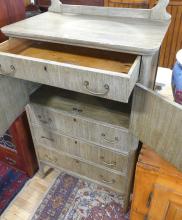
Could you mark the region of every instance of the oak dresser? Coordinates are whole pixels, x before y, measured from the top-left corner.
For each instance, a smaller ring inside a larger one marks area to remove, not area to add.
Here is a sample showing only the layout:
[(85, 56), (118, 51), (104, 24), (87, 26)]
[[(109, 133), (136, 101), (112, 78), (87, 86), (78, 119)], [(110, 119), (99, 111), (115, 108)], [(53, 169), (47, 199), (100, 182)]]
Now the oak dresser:
[[(182, 163), (181, 159), (182, 151), (182, 137), (180, 128), (182, 121), (182, 106), (169, 101), (152, 91), (154, 87), (160, 47), (170, 22), (170, 15), (165, 11), (169, 0), (160, 0), (154, 8), (150, 9), (109, 8), (105, 7), (65, 5), (58, 0), (53, 0), (48, 12), (2, 28), (2, 32), (11, 38), (0, 46), (0, 71), (1, 75), (0, 86), (0, 117), (1, 121), (0, 132), (3, 133), (6, 129), (19, 114), (26, 104), (27, 112), (41, 171), (46, 164), (99, 183), (123, 194), (124, 200), (123, 209), (127, 209), (134, 170), (136, 154), (139, 140), (153, 147), (156, 152), (182, 170)], [(32, 88), (39, 87), (38, 83), (42, 85), (31, 97)]]

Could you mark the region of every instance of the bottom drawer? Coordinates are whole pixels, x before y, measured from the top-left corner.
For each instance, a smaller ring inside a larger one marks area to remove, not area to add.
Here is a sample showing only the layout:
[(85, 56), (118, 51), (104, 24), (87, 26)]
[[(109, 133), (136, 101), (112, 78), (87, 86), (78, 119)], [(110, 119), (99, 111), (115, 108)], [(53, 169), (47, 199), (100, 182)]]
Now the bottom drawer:
[(125, 194), (127, 193), (125, 189), (126, 189), (126, 183), (128, 182), (128, 178), (122, 175), (110, 171), (106, 169), (101, 168), (98, 166), (93, 165), (69, 156), (63, 153), (58, 152), (41, 146), (36, 146), (37, 151), (39, 159), (39, 160), (47, 162), (61, 169), (61, 168), (72, 172), (77, 173), (88, 178), (95, 180), (103, 184), (108, 186), (108, 187)]

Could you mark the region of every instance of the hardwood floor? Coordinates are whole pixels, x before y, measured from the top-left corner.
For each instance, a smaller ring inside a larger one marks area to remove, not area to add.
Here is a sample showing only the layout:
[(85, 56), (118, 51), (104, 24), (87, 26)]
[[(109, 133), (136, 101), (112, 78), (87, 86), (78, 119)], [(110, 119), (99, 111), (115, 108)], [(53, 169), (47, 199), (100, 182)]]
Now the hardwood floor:
[(0, 215), (0, 220), (28, 220), (33, 213), (36, 209), (38, 205), (41, 201), (45, 194), (48, 190), (57, 176), (58, 175), (58, 171), (54, 170), (50, 172), (49, 172), (47, 176), (44, 179), (40, 178), (39, 174), (37, 174), (26, 184), (22, 190), (16, 197), (14, 200), (5, 211), (1, 217)]

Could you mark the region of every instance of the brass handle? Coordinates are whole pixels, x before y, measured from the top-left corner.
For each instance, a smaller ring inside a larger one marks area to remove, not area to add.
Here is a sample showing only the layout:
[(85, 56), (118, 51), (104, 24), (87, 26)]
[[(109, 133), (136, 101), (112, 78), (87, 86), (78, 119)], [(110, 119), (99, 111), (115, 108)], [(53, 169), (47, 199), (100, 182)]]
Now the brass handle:
[(0, 72), (4, 75), (10, 75), (11, 76), (15, 74), (16, 70), (14, 66), (12, 65), (10, 65), (10, 70), (11, 71), (7, 72), (4, 70), (3, 69), (1, 63), (0, 65)]
[(40, 119), (40, 123), (41, 122), (44, 124), (48, 124), (52, 122), (52, 121), (49, 117), (48, 121), (46, 120)]
[(53, 159), (55, 163), (59, 160), (55, 157), (54, 159)]
[(44, 124), (48, 124), (48, 121), (40, 119), (40, 123), (41, 122)]
[(38, 117), (41, 123), (42, 121), (43, 124), (47, 124), (52, 122), (52, 119), (50, 118), (48, 118), (48, 121), (41, 118), (43, 117), (40, 115), (38, 115)]
[(48, 155), (46, 153), (45, 155), (45, 159), (47, 159), (52, 162), (52, 161), (56, 163), (58, 160), (56, 157), (52, 158)]
[(52, 142), (54, 142), (54, 139), (53, 138), (49, 138), (44, 136), (41, 136), (42, 139), (46, 139)]
[(84, 86), (88, 93), (89, 92), (91, 94), (95, 95), (99, 95), (103, 96), (107, 94), (109, 91), (109, 86), (110, 85), (106, 84), (104, 86), (105, 91), (101, 92), (92, 91), (89, 87), (89, 82), (88, 81), (84, 81)]
[(72, 110), (75, 112), (77, 112), (80, 113), (84, 111), (81, 109), (75, 108), (77, 107), (73, 107)]
[(105, 180), (103, 176), (102, 175), (100, 176), (102, 180), (100, 180), (104, 183), (109, 184), (114, 184), (115, 182), (115, 180), (114, 179), (110, 180)]
[(45, 158), (49, 158), (47, 154), (45, 154)]
[(105, 134), (103, 133), (100, 135), (102, 136), (104, 141), (110, 143), (114, 144), (118, 142), (119, 141), (118, 137), (115, 137), (114, 140), (111, 140), (107, 139)]
[(113, 162), (109, 163), (103, 160), (102, 163), (107, 166), (114, 167), (116, 166), (116, 162)]
[(45, 158), (49, 160), (50, 161), (52, 161), (52, 159), (49, 155), (45, 154)]

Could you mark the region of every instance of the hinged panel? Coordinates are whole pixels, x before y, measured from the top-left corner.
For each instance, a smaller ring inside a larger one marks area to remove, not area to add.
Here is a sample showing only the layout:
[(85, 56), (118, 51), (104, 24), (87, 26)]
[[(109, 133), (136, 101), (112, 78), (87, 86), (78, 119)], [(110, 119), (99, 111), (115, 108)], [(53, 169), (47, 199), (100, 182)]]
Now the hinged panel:
[(17, 117), (21, 114), (23, 110), (25, 105), (27, 104), (29, 99), (28, 92), (24, 83), (24, 81), (7, 77), (1, 76), (0, 77), (0, 135), (1, 137), (10, 126)]
[(182, 170), (182, 106), (174, 102), (171, 102), (153, 91), (149, 90), (138, 83), (135, 89), (133, 101), (130, 129), (132, 133), (140, 139), (144, 143), (150, 146), (165, 159), (172, 163), (174, 165), (180, 170)]

